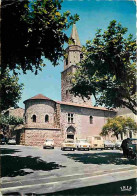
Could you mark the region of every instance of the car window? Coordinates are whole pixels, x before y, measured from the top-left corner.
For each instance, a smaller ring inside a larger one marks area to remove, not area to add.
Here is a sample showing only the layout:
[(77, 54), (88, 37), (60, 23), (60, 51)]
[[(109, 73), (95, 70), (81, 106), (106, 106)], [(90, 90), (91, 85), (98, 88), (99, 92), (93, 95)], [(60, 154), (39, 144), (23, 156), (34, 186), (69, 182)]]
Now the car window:
[(95, 140), (101, 140), (101, 137), (94, 137)]

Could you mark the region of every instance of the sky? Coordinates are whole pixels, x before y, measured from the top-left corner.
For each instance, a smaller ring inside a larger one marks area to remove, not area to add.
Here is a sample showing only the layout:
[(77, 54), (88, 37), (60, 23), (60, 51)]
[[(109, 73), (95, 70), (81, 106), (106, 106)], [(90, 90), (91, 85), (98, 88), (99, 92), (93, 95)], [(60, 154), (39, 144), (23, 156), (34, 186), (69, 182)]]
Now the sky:
[[(94, 1), (96, 0), (65, 0), (62, 4), (62, 12), (69, 10), (72, 14), (76, 14), (76, 13), (80, 16), (80, 20), (76, 24), (77, 29), (82, 46), (86, 44), (86, 40), (93, 39), (95, 35), (97, 29), (100, 28), (104, 31), (112, 20), (116, 20), (116, 21), (121, 23), (123, 27), (128, 27), (128, 34), (131, 33), (136, 37), (136, 6), (134, 1), (115, 0), (111, 1), (111, 0), (106, 1), (102, 0)], [(18, 106), (24, 108), (23, 101), (38, 94), (42, 94), (54, 100), (61, 100), (61, 73), (63, 70), (63, 61), (60, 61), (60, 64), (58, 66), (54, 67), (48, 60), (44, 59), (45, 64), (46, 62), (46, 67), (44, 67), (42, 72), (39, 71), (39, 73), (37, 76), (33, 73), (29, 71), (25, 75), (21, 73), (19, 77), (19, 83), (24, 83), (24, 89), (22, 93), (22, 98), (18, 104)], [(72, 27), (65, 33), (69, 36), (71, 35)]]

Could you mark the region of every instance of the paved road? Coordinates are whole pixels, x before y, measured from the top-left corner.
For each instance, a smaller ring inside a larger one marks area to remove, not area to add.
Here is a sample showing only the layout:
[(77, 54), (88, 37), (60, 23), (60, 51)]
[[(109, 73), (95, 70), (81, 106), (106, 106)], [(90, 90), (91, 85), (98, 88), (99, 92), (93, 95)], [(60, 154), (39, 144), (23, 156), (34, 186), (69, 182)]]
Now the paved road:
[(38, 148), (39, 147), (11, 146), (5, 145), (1, 147), (1, 152), (2, 156), (1, 160), (2, 168), (2, 183), (1, 190), (2, 194), (6, 193), (17, 192), (25, 194), (34, 192), (39, 194), (45, 193), (49, 193), (66, 190), (102, 184), (124, 180), (132, 179), (137, 177), (136, 166), (135, 161), (122, 158), (122, 152), (118, 150), (92, 151), (61, 151), (60, 148), (55, 148), (54, 150)]

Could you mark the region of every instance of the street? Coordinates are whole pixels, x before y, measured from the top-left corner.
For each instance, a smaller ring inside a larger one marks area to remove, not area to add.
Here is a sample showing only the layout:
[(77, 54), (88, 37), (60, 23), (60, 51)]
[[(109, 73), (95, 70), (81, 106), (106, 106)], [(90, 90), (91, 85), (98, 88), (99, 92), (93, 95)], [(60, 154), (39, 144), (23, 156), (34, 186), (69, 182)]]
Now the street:
[[(104, 188), (108, 183), (112, 187), (114, 184), (117, 189), (121, 195), (131, 195), (135, 190), (135, 180), (137, 176), (136, 167), (136, 161), (122, 158), (122, 151), (118, 150), (108, 150), (72, 151), (63, 151), (59, 148), (51, 149), (44, 149), (36, 147), (13, 145), (2, 145), (1, 148), (1, 191), (2, 195), (9, 195), (11, 196), (13, 192), (19, 193), (25, 195), (29, 195), (29, 193), (42, 194), (51, 194), (60, 193), (60, 195), (70, 195), (64, 192), (70, 190), (71, 195), (74, 191), (76, 196), (82, 194), (81, 189), (86, 191), (86, 187), (88, 188), (90, 187), (97, 191), (95, 187), (104, 185)], [(77, 193), (73, 190), (77, 189)]]

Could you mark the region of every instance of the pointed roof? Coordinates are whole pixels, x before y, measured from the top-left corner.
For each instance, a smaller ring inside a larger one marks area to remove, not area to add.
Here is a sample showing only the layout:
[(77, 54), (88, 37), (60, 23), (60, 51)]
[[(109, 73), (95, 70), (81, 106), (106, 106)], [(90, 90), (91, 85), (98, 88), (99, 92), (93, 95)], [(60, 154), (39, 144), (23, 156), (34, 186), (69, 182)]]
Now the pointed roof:
[(75, 43), (73, 44), (69, 44), (72, 45), (76, 45), (81, 46), (81, 45), (78, 34), (76, 27), (76, 26), (77, 25), (73, 24), (71, 36), (70, 38), (74, 39)]
[(49, 100), (53, 101), (53, 100), (41, 94), (39, 94), (35, 96), (28, 99), (23, 102), (25, 102), (29, 100)]

